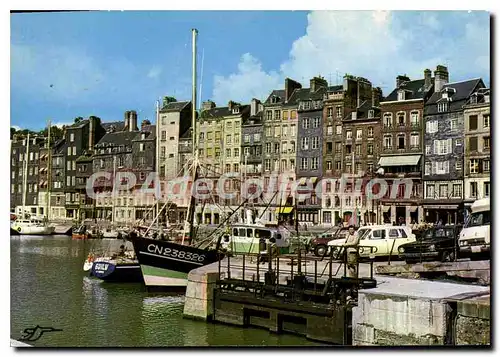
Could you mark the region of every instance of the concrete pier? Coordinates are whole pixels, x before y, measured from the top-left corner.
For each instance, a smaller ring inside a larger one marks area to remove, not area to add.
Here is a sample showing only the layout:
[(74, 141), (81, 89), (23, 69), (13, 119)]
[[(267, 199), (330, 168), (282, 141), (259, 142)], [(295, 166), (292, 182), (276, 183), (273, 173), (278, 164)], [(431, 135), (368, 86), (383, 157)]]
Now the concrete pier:
[[(358, 295), (358, 304), (352, 310), (352, 345), (438, 345), (489, 344), (490, 321), (489, 316), (489, 287), (442, 282), (400, 278), (373, 273), (377, 283), (377, 288), (359, 290)], [(214, 289), (219, 276), (219, 263), (222, 278), (241, 279), (244, 275), (246, 280), (264, 281), (264, 275), (268, 268), (268, 263), (261, 263), (258, 269), (255, 261), (247, 257), (244, 265), (241, 258), (230, 258), (230, 269), (227, 269), (227, 259), (189, 272), (184, 311), (184, 317), (211, 321), (214, 311)], [(311, 282), (316, 272), (317, 283), (328, 280), (328, 268), (326, 260), (315, 262), (310, 260), (300, 268)], [(278, 279), (282, 285), (290, 277), (290, 266), (280, 259)], [(332, 276), (341, 277), (344, 273), (343, 266), (339, 263), (332, 263)], [(371, 272), (369, 264), (359, 264), (359, 277), (369, 277)], [(295, 275), (298, 267), (294, 266)], [(401, 265), (399, 261), (393, 265)]]
[[(429, 345), (460, 344), (463, 340), (460, 328), (455, 323), (455, 318), (464, 308), (457, 310), (457, 305), (467, 304), (468, 299), (489, 296), (489, 288), (485, 287), (451, 283), (387, 277), (377, 277), (378, 284), (376, 288), (358, 291), (358, 305), (353, 308), (353, 345), (377, 345), (382, 346), (393, 345), (397, 346), (406, 345)], [(489, 334), (489, 324), (488, 331), (477, 331), (473, 333)], [(489, 308), (489, 297), (484, 303)], [(484, 311), (481, 317), (485, 317)]]

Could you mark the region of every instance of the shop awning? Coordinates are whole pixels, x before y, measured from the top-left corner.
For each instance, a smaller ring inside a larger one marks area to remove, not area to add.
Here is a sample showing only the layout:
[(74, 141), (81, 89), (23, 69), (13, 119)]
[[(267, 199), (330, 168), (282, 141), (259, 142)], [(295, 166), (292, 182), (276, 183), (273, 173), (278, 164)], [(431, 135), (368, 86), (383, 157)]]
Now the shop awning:
[(421, 157), (421, 155), (405, 155), (403, 156), (391, 156), (381, 157), (378, 163), (379, 166), (413, 166), (417, 165)]
[(280, 207), (282, 208), (277, 208), (276, 211), (277, 213), (282, 214), (288, 214), (292, 212), (293, 208), (294, 207)]

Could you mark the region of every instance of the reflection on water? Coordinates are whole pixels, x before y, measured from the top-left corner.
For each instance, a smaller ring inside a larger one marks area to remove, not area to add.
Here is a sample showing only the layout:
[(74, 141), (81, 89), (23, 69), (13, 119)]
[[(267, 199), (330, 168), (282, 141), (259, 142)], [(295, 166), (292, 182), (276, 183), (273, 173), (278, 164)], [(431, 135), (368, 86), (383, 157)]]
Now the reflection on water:
[[(82, 269), (84, 260), (90, 250), (107, 250), (111, 242), (104, 240), (73, 240), (68, 237), (35, 237), (17, 236), (11, 238), (11, 338), (19, 338), (23, 329), (38, 325), (57, 328), (64, 331), (44, 334), (34, 345), (39, 346), (72, 347), (105, 347), (192, 346), (231, 345), (235, 346), (256, 345), (318, 345), (299, 337), (288, 335), (274, 335), (265, 330), (249, 329), (190, 320), (182, 318), (184, 296), (172, 296), (146, 293), (142, 284), (135, 283), (125, 284), (104, 282), (89, 277)], [(114, 240), (111, 244), (120, 246), (120, 240)]]

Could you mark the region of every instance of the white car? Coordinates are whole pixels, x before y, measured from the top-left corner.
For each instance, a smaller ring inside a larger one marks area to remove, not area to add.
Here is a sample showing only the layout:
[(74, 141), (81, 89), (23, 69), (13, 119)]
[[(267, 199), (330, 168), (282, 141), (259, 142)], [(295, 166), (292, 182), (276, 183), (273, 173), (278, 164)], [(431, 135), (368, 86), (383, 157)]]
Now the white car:
[[(416, 238), (411, 229), (407, 226), (377, 225), (373, 226), (360, 227), (356, 233), (359, 237), (359, 244), (361, 247), (359, 251), (361, 257), (369, 257), (389, 256), (389, 255), (397, 257), (398, 255), (398, 249), (400, 245), (416, 241)], [(346, 239), (338, 239), (328, 242), (328, 246), (337, 251), (345, 244)], [(362, 247), (376, 247), (373, 249)]]

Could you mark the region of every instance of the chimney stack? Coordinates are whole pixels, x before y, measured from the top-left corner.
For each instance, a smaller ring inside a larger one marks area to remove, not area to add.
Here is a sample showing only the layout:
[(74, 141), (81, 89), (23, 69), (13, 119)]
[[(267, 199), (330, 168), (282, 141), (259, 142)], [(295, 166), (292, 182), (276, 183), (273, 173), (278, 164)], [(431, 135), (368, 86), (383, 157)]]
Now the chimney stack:
[(228, 103), (228, 109), (231, 111), (235, 103), (234, 102), (230, 100)]
[(303, 87), (302, 86), (300, 83), (293, 80), (289, 78), (286, 78), (285, 81), (285, 104), (289, 100), (291, 96), (295, 89), (299, 89)]
[(432, 83), (431, 79), (432, 73), (430, 69), (425, 69), (424, 72), (424, 86), (427, 91), (430, 87)]
[(310, 91), (313, 92), (317, 91), (319, 88), (324, 87), (328, 88), (328, 83), (323, 77), (319, 76), (317, 77), (313, 77), (310, 81)]
[(127, 131), (129, 130), (129, 111), (126, 111), (124, 114), (124, 129), (122, 130)]
[(210, 100), (203, 102), (202, 107), (202, 109), (203, 111), (212, 109), (216, 107), (216, 103)]
[(444, 86), (446, 84), (449, 82), (449, 75), (447, 67), (446, 67), (442, 65), (437, 65), (436, 69), (434, 72), (434, 78), (435, 76), (434, 82), (435, 88), (435, 92), (439, 92)]
[(258, 99), (254, 98), (251, 101), (251, 107), (250, 116), (255, 116), (259, 111), (260, 101)]
[(410, 78), (408, 76), (404, 75), (398, 75), (396, 79), (396, 88), (399, 88), (402, 83), (410, 81)]
[(136, 111), (132, 110), (133, 111), (128, 111), (129, 116), (128, 117), (128, 125), (129, 123), (128, 131), (132, 132), (138, 130), (137, 123), (137, 115)]

